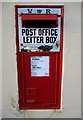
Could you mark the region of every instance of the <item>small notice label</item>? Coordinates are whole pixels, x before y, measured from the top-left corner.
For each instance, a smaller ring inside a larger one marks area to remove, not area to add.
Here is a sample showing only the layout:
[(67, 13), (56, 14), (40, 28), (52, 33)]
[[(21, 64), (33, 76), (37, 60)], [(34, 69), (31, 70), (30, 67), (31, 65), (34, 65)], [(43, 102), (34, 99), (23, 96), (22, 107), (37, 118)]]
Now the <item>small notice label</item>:
[(31, 59), (31, 76), (49, 76), (49, 56), (32, 56)]

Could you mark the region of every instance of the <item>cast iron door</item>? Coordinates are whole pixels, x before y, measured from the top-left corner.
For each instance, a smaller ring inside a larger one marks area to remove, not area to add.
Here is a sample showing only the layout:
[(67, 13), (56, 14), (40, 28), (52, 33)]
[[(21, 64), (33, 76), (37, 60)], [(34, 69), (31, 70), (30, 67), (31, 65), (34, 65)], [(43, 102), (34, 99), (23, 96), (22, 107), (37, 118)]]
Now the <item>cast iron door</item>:
[[(31, 104), (29, 105), (35, 108), (36, 106), (40, 106), (42, 108), (46, 107), (44, 106), (49, 106), (49, 104), (52, 106), (56, 104), (56, 93), (57, 79), (56, 81), (57, 77), (56, 68), (57, 67), (55, 63), (54, 65), (53, 62), (55, 58), (55, 62), (56, 64), (56, 54), (50, 54), (50, 56), (47, 52), (47, 54), (43, 53), (42, 54), (38, 53), (26, 54), (26, 53), (22, 56), (24, 56), (24, 68), (25, 84), (25, 102), (29, 104)], [(31, 67), (35, 67), (34, 69), (32, 68), (31, 70)], [(39, 68), (41, 70), (38, 70), (38, 66)], [(47, 69), (49, 70), (46, 70)]]

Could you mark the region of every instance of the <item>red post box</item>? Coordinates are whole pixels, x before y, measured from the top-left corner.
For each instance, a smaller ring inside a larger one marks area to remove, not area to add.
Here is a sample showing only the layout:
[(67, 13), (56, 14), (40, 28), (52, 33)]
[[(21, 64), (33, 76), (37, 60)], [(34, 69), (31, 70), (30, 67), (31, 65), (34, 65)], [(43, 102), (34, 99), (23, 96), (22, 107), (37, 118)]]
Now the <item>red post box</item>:
[(20, 109), (60, 109), (61, 105), (61, 94), (62, 74), (62, 63), (63, 43), (63, 24), (64, 10), (64, 6), (34, 6), (16, 5), (15, 8), (16, 29), (16, 38), (17, 58), (17, 62), (18, 82), (19, 101), (19, 105)]

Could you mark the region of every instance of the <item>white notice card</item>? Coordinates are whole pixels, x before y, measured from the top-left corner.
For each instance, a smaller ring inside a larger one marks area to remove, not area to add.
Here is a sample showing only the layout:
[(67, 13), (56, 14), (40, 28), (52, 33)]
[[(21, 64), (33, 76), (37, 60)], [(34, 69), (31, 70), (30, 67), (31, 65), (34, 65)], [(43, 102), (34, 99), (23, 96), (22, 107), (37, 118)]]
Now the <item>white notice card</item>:
[(31, 59), (31, 76), (49, 76), (49, 56), (32, 56)]

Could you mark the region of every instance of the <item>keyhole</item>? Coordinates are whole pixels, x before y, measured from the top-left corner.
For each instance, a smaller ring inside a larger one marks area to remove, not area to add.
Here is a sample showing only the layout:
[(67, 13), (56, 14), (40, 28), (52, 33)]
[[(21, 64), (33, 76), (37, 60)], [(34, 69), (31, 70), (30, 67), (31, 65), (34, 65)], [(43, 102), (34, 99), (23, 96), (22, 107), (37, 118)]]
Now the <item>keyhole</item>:
[(28, 89), (28, 93), (31, 93), (31, 89)]

